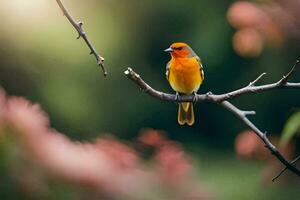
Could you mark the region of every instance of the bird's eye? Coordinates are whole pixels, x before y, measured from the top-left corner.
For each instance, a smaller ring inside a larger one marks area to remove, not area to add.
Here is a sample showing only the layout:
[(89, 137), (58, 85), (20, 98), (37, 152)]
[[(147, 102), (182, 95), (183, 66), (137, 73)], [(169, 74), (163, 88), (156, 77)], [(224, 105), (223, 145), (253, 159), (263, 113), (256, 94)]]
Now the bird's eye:
[(183, 49), (183, 47), (179, 47), (175, 49), (178, 50), (179, 50), (179, 51)]

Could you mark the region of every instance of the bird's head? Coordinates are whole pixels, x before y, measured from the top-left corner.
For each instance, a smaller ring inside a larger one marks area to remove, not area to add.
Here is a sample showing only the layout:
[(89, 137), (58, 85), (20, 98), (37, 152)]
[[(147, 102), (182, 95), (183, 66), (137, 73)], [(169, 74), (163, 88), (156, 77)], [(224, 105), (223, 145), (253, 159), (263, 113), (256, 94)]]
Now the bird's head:
[(173, 43), (169, 48), (165, 49), (165, 52), (172, 53), (170, 54), (174, 57), (180, 57), (182, 58), (187, 57), (192, 57), (194, 53), (190, 46), (189, 45), (185, 43), (179, 42), (175, 43)]

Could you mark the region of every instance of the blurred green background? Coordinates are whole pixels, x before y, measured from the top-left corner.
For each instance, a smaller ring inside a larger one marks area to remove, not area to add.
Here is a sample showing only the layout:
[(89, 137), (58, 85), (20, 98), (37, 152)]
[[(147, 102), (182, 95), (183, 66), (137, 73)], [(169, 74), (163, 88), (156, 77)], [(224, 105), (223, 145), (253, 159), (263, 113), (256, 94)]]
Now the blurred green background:
[[(146, 127), (165, 130), (171, 138), (181, 143), (196, 159), (200, 179), (216, 195), (217, 199), (300, 199), (299, 185), (288, 186), (277, 183), (266, 186), (262, 186), (261, 173), (264, 164), (259, 162), (238, 160), (234, 152), (234, 139), (238, 133), (247, 128), (231, 114), (214, 104), (196, 104), (196, 124), (192, 127), (177, 125), (177, 105), (159, 101), (143, 93), (130, 81), (123, 74), (127, 67), (131, 67), (142, 76), (145, 81), (158, 90), (173, 93), (165, 78), (165, 65), (169, 59), (169, 55), (162, 51), (173, 42), (180, 41), (189, 43), (203, 61), (206, 79), (198, 93), (210, 92), (223, 93), (245, 86), (263, 72), (269, 73), (260, 83), (269, 83), (277, 80), (288, 71), (299, 55), (300, 45), (299, 41), (287, 42), (279, 48), (266, 48), (258, 58), (242, 58), (235, 53), (232, 46), (232, 39), (235, 29), (230, 26), (226, 17), (228, 9), (234, 1), (229, 0), (217, 1), (191, 0), (187, 1), (155, 0), (148, 1), (130, 0), (123, 1), (111, 0), (63, 1), (74, 17), (84, 22), (84, 27), (93, 44), (105, 59), (109, 73), (108, 77), (103, 77), (101, 69), (96, 66), (94, 58), (88, 55), (89, 51), (82, 40), (76, 40), (77, 34), (62, 13), (54, 0), (0, 0), (0, 85), (11, 95), (22, 96), (39, 103), (50, 116), (52, 127), (74, 139), (82, 141), (91, 140), (108, 132), (119, 138), (130, 140), (138, 135), (140, 129)], [(251, 118), (259, 128), (275, 135), (279, 135), (287, 119), (299, 106), (300, 93), (295, 90), (279, 90), (260, 94), (243, 96), (233, 101), (238, 107), (257, 111), (257, 115)], [(9, 178), (1, 178), (0, 191), (1, 199), (20, 199), (9, 183)], [(300, 80), (299, 72), (292, 80)], [(2, 170), (1, 177), (6, 173)]]

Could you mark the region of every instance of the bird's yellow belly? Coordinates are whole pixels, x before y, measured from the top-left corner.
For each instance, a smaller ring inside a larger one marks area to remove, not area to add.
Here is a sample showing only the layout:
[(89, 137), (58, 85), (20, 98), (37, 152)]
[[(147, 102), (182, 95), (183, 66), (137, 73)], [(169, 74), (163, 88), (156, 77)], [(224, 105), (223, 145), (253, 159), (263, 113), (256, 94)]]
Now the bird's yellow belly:
[(186, 66), (182, 66), (181, 64), (176, 64), (170, 68), (169, 81), (172, 88), (177, 92), (186, 94), (190, 94), (194, 92), (197, 92), (203, 80), (202, 79), (200, 71), (199, 66), (193, 66), (191, 67), (190, 65)]

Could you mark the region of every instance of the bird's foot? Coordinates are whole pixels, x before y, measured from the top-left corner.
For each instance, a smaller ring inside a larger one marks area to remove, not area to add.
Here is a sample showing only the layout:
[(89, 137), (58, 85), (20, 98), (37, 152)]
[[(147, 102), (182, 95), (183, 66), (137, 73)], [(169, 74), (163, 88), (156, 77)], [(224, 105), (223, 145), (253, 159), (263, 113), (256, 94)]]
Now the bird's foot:
[(195, 105), (197, 102), (197, 93), (195, 92), (193, 92), (193, 99), (192, 100)]
[(180, 101), (180, 95), (177, 91), (175, 95), (175, 100), (176, 102)]

